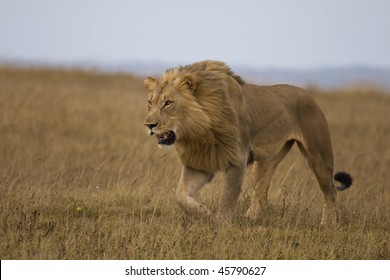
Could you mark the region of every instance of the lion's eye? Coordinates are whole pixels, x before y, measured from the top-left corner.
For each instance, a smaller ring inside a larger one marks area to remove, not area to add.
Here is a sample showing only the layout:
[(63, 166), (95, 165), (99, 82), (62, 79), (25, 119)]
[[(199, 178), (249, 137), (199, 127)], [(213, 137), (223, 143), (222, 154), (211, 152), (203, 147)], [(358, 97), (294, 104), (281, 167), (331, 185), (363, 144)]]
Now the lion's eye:
[(164, 103), (164, 107), (168, 107), (172, 105), (173, 103), (173, 101), (168, 101), (170, 100), (167, 101)]
[(148, 107), (151, 107), (152, 105), (152, 103), (149, 99), (148, 101)]

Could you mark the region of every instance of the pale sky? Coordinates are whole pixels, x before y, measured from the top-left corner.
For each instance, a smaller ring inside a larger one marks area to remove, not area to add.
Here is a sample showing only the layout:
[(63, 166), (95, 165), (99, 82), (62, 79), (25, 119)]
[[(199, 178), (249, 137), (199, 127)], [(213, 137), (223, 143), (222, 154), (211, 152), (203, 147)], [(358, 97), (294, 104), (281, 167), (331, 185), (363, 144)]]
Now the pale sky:
[(20, 60), (60, 63), (96, 62), (101, 63), (154, 62), (176, 65), (207, 59), (221, 60), (233, 65), (261, 68), (276, 68), (307, 69), (319, 67), (331, 67), (363, 65), (390, 68), (390, 1), (386, 0), (240, 0), (204, 0), (190, 1), (168, 0), (57, 0), (0, 0), (0, 60)]

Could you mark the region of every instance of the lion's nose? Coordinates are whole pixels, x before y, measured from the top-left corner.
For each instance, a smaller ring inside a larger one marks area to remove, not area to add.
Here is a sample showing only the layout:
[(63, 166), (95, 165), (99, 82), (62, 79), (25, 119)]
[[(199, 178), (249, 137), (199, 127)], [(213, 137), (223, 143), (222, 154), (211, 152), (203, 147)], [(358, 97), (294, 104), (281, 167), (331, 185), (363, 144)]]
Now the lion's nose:
[(157, 123), (145, 123), (147, 124), (143, 124), (151, 130), (159, 124)]

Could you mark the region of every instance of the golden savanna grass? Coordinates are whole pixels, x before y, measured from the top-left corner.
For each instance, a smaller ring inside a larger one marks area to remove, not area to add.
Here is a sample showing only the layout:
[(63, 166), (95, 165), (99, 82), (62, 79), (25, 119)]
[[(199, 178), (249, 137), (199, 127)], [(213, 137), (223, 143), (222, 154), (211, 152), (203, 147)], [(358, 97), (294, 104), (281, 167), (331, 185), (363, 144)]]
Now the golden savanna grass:
[[(213, 221), (186, 216), (175, 202), (173, 190), (176, 186), (180, 172), (180, 164), (174, 151), (159, 151), (155, 139), (144, 132), (143, 121), (147, 106), (142, 80), (123, 74), (111, 75), (73, 71), (43, 69), (25, 70), (4, 67), (0, 69), (0, 259), (390, 259), (390, 95), (378, 91), (357, 88), (335, 92), (314, 91), (315, 98), (327, 116), (332, 136), (336, 171), (343, 170), (350, 172), (354, 178), (354, 186), (338, 195), (341, 218), (338, 227), (320, 227), (322, 204), (322, 194), (306, 162), (295, 147), (277, 169), (270, 191), (271, 206), (266, 210), (262, 219), (254, 224), (242, 218), (250, 202), (251, 180), (249, 169), (240, 198), (237, 218), (233, 223), (221, 225)], [(223, 181), (220, 175), (196, 196), (214, 211), (217, 207)]]

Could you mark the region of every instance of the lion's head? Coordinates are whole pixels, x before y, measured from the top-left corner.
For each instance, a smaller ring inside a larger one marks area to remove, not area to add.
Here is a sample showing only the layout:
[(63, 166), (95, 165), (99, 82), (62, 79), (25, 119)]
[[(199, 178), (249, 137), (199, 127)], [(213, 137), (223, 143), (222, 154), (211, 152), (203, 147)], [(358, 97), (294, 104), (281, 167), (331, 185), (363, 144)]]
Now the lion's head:
[(144, 85), (148, 93), (148, 113), (144, 122), (149, 134), (157, 137), (158, 143), (161, 148), (166, 148), (174, 144), (189, 141), (190, 139), (208, 143), (213, 142), (213, 136), (211, 132), (211, 123), (210, 119), (202, 109), (200, 105), (196, 100), (194, 93), (196, 86), (195, 82), (191, 80), (191, 77), (178, 77), (172, 80), (168, 80), (165, 75), (159, 82), (149, 77), (144, 81)]
[(228, 91), (231, 82), (238, 90), (243, 82), (223, 62), (205, 61), (186, 66), (167, 70), (159, 80), (148, 77), (144, 82), (144, 86), (148, 94), (148, 112), (144, 122), (148, 133), (156, 136), (159, 147), (164, 148), (170, 147), (174, 144), (183, 163), (194, 168), (201, 170), (207, 168), (213, 170), (222, 170), (227, 167), (229, 163), (234, 163), (240, 155), (238, 123)]

